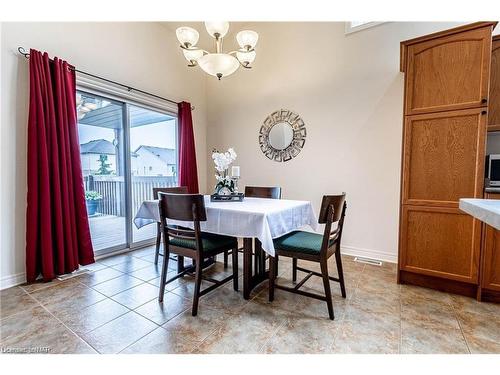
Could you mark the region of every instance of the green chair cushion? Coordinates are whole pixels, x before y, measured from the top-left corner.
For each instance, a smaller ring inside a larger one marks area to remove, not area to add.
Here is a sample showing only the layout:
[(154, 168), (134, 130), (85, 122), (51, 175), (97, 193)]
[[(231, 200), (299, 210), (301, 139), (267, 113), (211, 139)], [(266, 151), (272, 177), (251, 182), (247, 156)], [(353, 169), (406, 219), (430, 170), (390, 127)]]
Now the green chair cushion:
[(284, 251), (301, 253), (305, 254), (318, 255), (320, 252), (323, 239), (323, 236), (319, 234), (303, 231), (294, 231), (292, 232), (280, 237), (273, 240), (275, 249)]
[[(202, 232), (202, 238), (203, 250), (206, 252), (212, 252), (218, 249), (232, 247), (237, 247), (237, 239), (233, 237)], [(192, 249), (196, 249), (196, 244), (194, 239), (189, 239), (170, 237), (169, 239), (169, 243), (174, 246), (182, 247)]]

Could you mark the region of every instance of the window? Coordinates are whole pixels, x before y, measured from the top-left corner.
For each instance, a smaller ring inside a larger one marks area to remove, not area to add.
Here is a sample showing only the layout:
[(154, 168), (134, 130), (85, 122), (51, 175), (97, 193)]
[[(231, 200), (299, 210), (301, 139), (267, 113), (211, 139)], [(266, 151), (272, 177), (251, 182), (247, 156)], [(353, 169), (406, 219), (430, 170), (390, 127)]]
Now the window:
[(345, 34), (349, 34), (379, 25), (385, 23), (385, 22), (362, 21), (351, 21), (345, 23)]
[(91, 88), (79, 86), (76, 97), (81, 161), (85, 186), (87, 210), (89, 217), (92, 242), (97, 255), (116, 250), (152, 243), (156, 235), (156, 226), (150, 225), (137, 229), (131, 221), (144, 200), (153, 199), (152, 187), (164, 187), (177, 186), (177, 115), (169, 108), (159, 108), (158, 101), (149, 106), (146, 98), (140, 102), (107, 90), (104, 85), (101, 91), (94, 84)]

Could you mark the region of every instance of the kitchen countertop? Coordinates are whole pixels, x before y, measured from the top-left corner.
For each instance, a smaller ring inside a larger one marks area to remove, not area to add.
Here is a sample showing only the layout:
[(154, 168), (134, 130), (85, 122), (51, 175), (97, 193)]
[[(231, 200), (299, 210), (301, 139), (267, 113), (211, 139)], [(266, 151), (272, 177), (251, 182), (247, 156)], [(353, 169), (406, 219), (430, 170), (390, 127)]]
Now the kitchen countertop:
[(493, 227), (500, 230), (500, 200), (485, 199), (467, 198), (463, 198), (459, 200), (459, 208), (463, 211)]

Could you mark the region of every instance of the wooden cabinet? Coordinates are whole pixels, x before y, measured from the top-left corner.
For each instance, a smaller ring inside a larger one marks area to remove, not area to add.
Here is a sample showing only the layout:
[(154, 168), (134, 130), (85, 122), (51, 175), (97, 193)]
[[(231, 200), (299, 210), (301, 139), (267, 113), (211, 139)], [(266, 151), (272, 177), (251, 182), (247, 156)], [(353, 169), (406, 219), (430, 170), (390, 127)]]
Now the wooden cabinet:
[(492, 52), (490, 76), (490, 87), (489, 104), (488, 127), (488, 131), (500, 131), (500, 35), (496, 35), (498, 36), (493, 37), (492, 48)]
[(405, 117), (402, 192), (402, 204), (450, 207), (458, 207), (458, 199), (464, 197), (482, 197), (484, 178), (484, 165), (486, 122), (487, 117), (482, 108), (452, 111), (410, 116)]
[(406, 74), (406, 106), (405, 111), (407, 115), (478, 107), (487, 105), (489, 88), (492, 35), (491, 37), (491, 27), (482, 27), (469, 30), (460, 31), (456, 33), (407, 45)]
[(486, 133), (488, 124), (490, 68), (493, 22), (480, 22), (407, 41), (402, 43), (401, 66), (405, 73), (405, 86), (402, 164), (398, 282), (410, 283), (473, 296), (477, 293), (480, 276), (482, 233), (482, 224), (458, 209), (459, 198), (483, 196)]
[[(481, 267), (480, 286), (481, 288), (478, 294), (479, 299), (493, 301), (500, 301), (500, 231), (488, 225), (483, 224), (483, 243), (481, 257)], [(487, 194), (485, 198), (492, 199), (500, 199), (500, 194)]]
[(399, 263), (401, 270), (426, 275), (444, 278), (469, 283), (477, 283), (481, 243), (481, 223), (470, 216), (462, 212), (457, 208), (414, 206), (404, 205), (402, 209), (402, 227), (400, 245), (401, 250)]

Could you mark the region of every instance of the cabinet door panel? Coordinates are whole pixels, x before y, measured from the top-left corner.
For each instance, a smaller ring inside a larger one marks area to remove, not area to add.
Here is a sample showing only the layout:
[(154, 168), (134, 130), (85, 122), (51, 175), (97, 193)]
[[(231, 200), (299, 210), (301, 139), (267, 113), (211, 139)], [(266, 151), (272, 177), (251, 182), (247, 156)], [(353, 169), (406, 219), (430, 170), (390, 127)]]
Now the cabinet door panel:
[(471, 283), (477, 283), (481, 236), (481, 223), (474, 219), (469, 215), (465, 214), (454, 208), (407, 206), (403, 206), (402, 215), (402, 221), (401, 244), (402, 248), (400, 264), (402, 270)]
[[(481, 288), (492, 290), (500, 291), (500, 231), (488, 225), (484, 224), (484, 240), (482, 252), (481, 284)], [(486, 198), (500, 200), (500, 194), (488, 194)]]
[(455, 34), (442, 38), (434, 39), (408, 46), (408, 54), (406, 74), (406, 115), (477, 107), (486, 105), (482, 100), (488, 98), (490, 59), (491, 61), (491, 27), (477, 29)]
[(458, 199), (466, 197), (482, 197), (484, 181), (484, 155), (486, 127), (486, 117), (481, 109), (473, 109), (433, 114), (418, 115), (406, 117), (404, 132), (405, 136), (403, 160), (403, 203), (416, 205), (420, 204), (453, 207), (458, 207)]
[(492, 48), (491, 71), (489, 105), (489, 109), (488, 122), (489, 126), (495, 126), (495, 129), (491, 130), (500, 130), (500, 36), (497, 36), (493, 41)]

